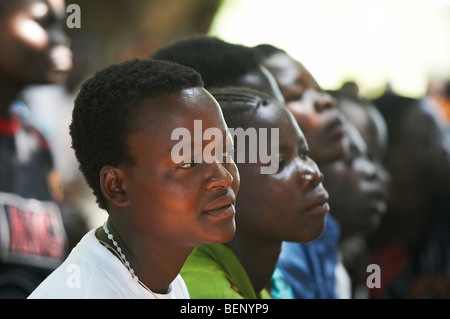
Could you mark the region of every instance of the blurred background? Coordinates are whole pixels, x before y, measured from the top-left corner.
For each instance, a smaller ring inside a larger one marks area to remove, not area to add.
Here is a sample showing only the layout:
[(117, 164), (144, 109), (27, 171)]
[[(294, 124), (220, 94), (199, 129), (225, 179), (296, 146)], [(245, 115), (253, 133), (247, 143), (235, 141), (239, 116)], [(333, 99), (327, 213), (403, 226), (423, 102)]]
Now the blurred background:
[(144, 1), (138, 0), (68, 0), (66, 4), (75, 3), (81, 7), (81, 29), (67, 29), (73, 41), (76, 62), (81, 60), (83, 68), (78, 68), (78, 73), (91, 71), (88, 67), (96, 69), (112, 63), (135, 57), (146, 57), (161, 46), (181, 38), (195, 34), (208, 34), (220, 37), (230, 42), (251, 45), (262, 43), (270, 43), (284, 49), (306, 66), (324, 89), (337, 89), (346, 81), (354, 81), (358, 83), (361, 93), (368, 97), (374, 97), (382, 93), (387, 85), (400, 94), (415, 97), (425, 94), (430, 82), (435, 83), (450, 77), (450, 0), (248, 0), (148, 0)]

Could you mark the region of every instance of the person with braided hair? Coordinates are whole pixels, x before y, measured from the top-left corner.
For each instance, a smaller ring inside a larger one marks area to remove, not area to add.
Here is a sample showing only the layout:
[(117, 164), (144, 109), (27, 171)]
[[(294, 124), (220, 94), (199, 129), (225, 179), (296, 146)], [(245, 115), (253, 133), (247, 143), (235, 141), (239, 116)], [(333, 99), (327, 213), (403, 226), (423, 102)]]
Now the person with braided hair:
[[(248, 160), (253, 150), (254, 143), (246, 143), (244, 148), (239, 147), (241, 135), (235, 135), (235, 158), (241, 177), (240, 191), (236, 201), (236, 233), (233, 239), (223, 244), (210, 244), (197, 247), (187, 259), (181, 271), (189, 291), (191, 298), (220, 299), (224, 298), (243, 299), (271, 298), (267, 288), (275, 268), (283, 241), (305, 242), (318, 238), (323, 231), (328, 210), (328, 194), (322, 184), (323, 176), (316, 164), (309, 156), (309, 148), (304, 136), (293, 116), (285, 106), (262, 92), (246, 88), (212, 88), (211, 93), (220, 105), (229, 129), (233, 128), (235, 133), (239, 127), (244, 130), (255, 129), (258, 135), (259, 143), (276, 144), (276, 157), (278, 170), (271, 174), (261, 174), (261, 168), (270, 164), (259, 160), (253, 162)], [(279, 134), (263, 134), (264, 130), (278, 129)], [(242, 154), (238, 151), (245, 152), (244, 161), (238, 160)]]

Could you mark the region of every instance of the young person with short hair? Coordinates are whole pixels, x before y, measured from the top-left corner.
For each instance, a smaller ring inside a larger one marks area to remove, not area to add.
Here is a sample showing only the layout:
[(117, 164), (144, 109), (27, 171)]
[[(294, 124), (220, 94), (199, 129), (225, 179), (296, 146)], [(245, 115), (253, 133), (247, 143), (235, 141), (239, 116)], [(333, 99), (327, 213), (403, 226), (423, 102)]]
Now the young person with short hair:
[[(81, 169), (98, 202), (99, 207), (105, 209), (109, 216), (104, 225), (87, 233), (60, 267), (54, 272), (31, 294), (31, 298), (190, 298), (183, 279), (178, 274), (187, 257), (196, 246), (209, 243), (222, 243), (230, 240), (235, 234), (234, 205), (239, 186), (239, 174), (233, 160), (223, 161), (223, 157), (228, 158), (227, 150), (218, 149), (206, 160), (194, 152), (191, 157), (175, 160), (171, 151), (179, 142), (173, 138), (173, 131), (178, 128), (187, 129), (194, 137), (196, 120), (201, 120), (202, 126), (201, 134), (211, 127), (220, 130), (224, 147), (232, 142), (220, 108), (215, 100), (203, 87), (203, 81), (195, 70), (175, 63), (151, 59), (141, 60), (136, 59), (107, 67), (84, 83), (76, 99), (70, 131), (73, 147)], [(209, 141), (201, 140), (202, 145), (187, 144), (188, 149), (205, 149)], [(75, 265), (79, 277), (73, 277), (69, 271)]]

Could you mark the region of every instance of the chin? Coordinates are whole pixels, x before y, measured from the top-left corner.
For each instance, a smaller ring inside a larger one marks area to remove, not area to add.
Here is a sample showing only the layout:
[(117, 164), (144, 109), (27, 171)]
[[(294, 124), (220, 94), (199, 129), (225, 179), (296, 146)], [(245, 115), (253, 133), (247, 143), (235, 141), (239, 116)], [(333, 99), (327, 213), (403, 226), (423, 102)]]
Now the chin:
[(53, 71), (55, 72), (51, 72), (48, 77), (48, 84), (63, 84), (67, 81), (68, 77), (68, 73), (64, 71)]
[(212, 243), (218, 243), (216, 244), (225, 243), (231, 241), (234, 237), (236, 233), (236, 229), (234, 221), (228, 225), (227, 225), (219, 230), (214, 231), (211, 235), (205, 242), (205, 244)]
[(319, 225), (316, 225), (305, 228), (299, 231), (297, 231), (295, 235), (291, 236), (291, 238), (284, 238), (281, 240), (285, 241), (303, 243), (309, 242), (318, 239), (323, 233), (325, 229), (325, 222), (324, 222)]

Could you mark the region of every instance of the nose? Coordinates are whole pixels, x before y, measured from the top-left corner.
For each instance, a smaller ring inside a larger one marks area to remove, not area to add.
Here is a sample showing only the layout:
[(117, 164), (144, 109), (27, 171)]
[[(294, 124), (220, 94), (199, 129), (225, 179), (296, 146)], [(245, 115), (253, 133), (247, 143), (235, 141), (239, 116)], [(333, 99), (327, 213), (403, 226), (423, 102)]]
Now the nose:
[(309, 188), (314, 188), (320, 184), (323, 180), (324, 176), (323, 175), (317, 167), (307, 166), (303, 165), (303, 170), (302, 168), (299, 172), (299, 185), (301, 190), (305, 190)]
[[(232, 174), (219, 160), (216, 160), (212, 163), (206, 164), (208, 167), (207, 172), (208, 172), (204, 182), (206, 189), (223, 188), (229, 188), (233, 184), (234, 178)], [(226, 165), (231, 165), (231, 172), (235, 168), (237, 169), (235, 163), (230, 163)]]
[(322, 112), (326, 110), (331, 109), (336, 107), (336, 102), (334, 98), (329, 94), (325, 92), (318, 92), (316, 98), (314, 102), (314, 107), (317, 112)]
[(362, 173), (366, 180), (373, 180), (377, 178), (378, 177), (377, 170), (377, 165), (371, 161), (367, 158), (363, 158), (361, 159)]

